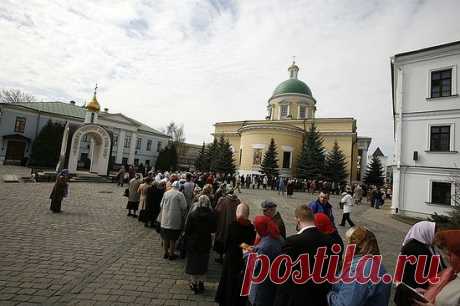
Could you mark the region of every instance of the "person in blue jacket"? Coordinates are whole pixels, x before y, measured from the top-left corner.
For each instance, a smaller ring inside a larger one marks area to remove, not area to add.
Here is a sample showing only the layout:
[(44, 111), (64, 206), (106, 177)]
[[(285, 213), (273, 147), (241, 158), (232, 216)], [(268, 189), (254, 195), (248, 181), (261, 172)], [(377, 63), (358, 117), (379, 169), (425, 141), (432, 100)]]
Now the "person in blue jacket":
[(319, 213), (323, 213), (327, 215), (331, 221), (335, 228), (334, 216), (333, 215), (332, 206), (329, 202), (329, 196), (328, 194), (324, 192), (320, 192), (318, 199), (308, 204), (308, 207), (312, 210), (313, 214)]
[[(340, 282), (333, 285), (331, 290), (327, 296), (329, 306), (388, 306), (390, 298), (391, 283), (386, 283), (381, 280), (378, 284), (374, 284), (370, 281), (364, 284), (361, 284), (354, 280), (349, 283)], [(380, 255), (378, 244), (374, 234), (364, 227), (353, 227), (347, 231), (346, 236), (349, 244), (356, 244), (356, 253), (352, 260), (349, 271), (342, 271), (342, 275), (347, 274), (353, 277), (362, 258), (367, 255)], [(365, 264), (364, 271), (364, 276), (369, 276), (372, 266), (372, 260), (368, 260), (362, 263)], [(381, 264), (378, 274), (380, 278), (387, 272)]]

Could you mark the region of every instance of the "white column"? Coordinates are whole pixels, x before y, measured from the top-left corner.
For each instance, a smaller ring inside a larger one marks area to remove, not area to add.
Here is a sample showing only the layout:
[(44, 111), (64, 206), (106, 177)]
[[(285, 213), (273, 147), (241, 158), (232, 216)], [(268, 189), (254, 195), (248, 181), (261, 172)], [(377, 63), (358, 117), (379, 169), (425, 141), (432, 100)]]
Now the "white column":
[(135, 152), (136, 148), (137, 138), (137, 133), (132, 133), (131, 139), (131, 143), (130, 148), (128, 159), (128, 164), (133, 165), (134, 163)]
[(118, 135), (118, 141), (116, 154), (115, 163), (120, 164), (122, 163), (123, 154), (124, 142), (126, 133), (124, 130), (120, 130), (120, 132)]

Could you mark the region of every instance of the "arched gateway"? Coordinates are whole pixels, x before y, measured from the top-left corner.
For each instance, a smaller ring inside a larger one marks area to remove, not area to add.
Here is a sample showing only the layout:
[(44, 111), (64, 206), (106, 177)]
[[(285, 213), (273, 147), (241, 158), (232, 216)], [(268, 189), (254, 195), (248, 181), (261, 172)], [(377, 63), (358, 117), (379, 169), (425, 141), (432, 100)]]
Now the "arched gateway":
[(84, 136), (91, 140), (89, 150), (90, 148), (89, 157), (91, 161), (89, 172), (101, 175), (108, 175), (109, 161), (111, 155), (112, 145), (112, 137), (111, 132), (107, 131), (103, 126), (97, 124), (98, 114), (100, 107), (96, 97), (97, 85), (94, 92), (93, 99), (87, 104), (86, 109), (87, 110), (85, 120), (83, 125), (79, 125), (71, 123), (67, 123), (64, 131), (59, 162), (56, 170), (58, 171), (64, 168), (68, 169), (70, 173), (76, 173), (80, 154), (81, 141)]

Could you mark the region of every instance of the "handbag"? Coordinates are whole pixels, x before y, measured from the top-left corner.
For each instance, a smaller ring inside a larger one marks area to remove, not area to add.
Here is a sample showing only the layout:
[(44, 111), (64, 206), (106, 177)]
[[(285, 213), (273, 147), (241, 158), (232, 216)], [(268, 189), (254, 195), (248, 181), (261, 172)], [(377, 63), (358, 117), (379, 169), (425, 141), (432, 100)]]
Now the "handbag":
[(124, 192), (123, 196), (128, 197), (129, 197), (129, 188), (126, 188)]

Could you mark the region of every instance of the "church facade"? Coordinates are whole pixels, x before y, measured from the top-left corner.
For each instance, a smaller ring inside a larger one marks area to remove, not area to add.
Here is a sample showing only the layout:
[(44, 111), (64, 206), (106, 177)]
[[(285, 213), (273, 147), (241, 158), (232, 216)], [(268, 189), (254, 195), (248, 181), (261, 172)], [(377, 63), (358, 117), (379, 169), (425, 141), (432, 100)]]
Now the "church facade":
[(235, 161), (240, 174), (260, 174), (260, 168), (264, 154), (273, 138), (277, 147), (280, 171), (281, 175), (295, 177), (298, 159), (301, 153), (304, 136), (314, 122), (323, 140), (323, 146), (327, 151), (331, 150), (336, 141), (346, 156), (348, 176), (350, 182), (362, 180), (367, 161), (367, 152), (372, 138), (364, 137), (358, 137), (355, 118), (316, 118), (317, 102), (307, 84), (298, 79), (299, 67), (294, 63), (288, 68), (289, 78), (277, 86), (268, 101), (267, 108), (268, 116), (263, 120), (253, 120), (216, 123), (213, 135), (217, 137), (223, 136), (228, 139), (233, 149)]

